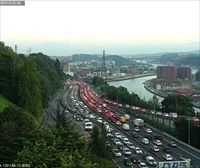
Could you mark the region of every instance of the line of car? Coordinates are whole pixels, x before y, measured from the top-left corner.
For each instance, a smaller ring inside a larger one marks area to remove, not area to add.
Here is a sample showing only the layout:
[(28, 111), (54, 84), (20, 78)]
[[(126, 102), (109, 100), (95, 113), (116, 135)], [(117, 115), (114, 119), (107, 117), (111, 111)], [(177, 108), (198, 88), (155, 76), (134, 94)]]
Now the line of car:
[[(123, 143), (122, 146), (121, 144), (121, 148), (124, 143), (124, 145), (127, 147), (121, 151), (126, 155), (124, 156), (128, 156), (127, 154), (129, 153), (127, 149), (136, 151), (135, 152), (135, 154), (139, 154), (141, 149), (130, 142), (129, 144), (128, 139), (129, 138), (123, 137), (125, 139), (121, 140), (121, 139), (120, 136), (121, 135), (115, 135), (117, 136), (115, 140), (113, 141), (116, 141), (117, 145), (115, 144), (116, 146), (120, 146), (120, 143), (122, 140)], [(152, 146), (151, 145), (150, 149), (155, 152), (159, 152), (160, 151), (159, 146), (162, 146), (162, 137), (158, 137), (161, 135), (158, 135), (154, 136), (155, 139)], [(147, 142), (153, 139), (152, 135), (151, 137), (152, 130), (148, 128), (146, 128), (145, 131), (147, 133), (141, 141), (144, 145), (148, 145), (149, 143)], [(169, 148), (164, 148), (163, 151), (164, 154), (162, 155), (163, 159), (167, 160), (171, 160), (172, 157), (170, 157), (171, 149)], [(98, 122), (101, 123), (105, 123), (102, 117), (98, 117), (98, 115), (92, 114), (86, 116), (90, 117), (88, 118), (94, 119)], [(130, 131), (133, 138), (137, 138), (139, 137), (138, 134), (140, 131), (141, 130), (137, 127), (134, 127), (134, 131)], [(120, 152), (121, 152), (119, 148), (114, 148), (113, 154), (116, 153), (120, 158)], [(134, 155), (130, 157), (131, 158), (127, 157), (124, 158), (124, 164), (128, 163)], [(151, 165), (150, 162), (151, 161), (153, 157), (152, 156), (148, 157), (150, 159), (147, 159), (147, 157), (146, 155), (145, 161), (150, 165)], [(176, 147), (176, 145), (173, 141), (168, 144), (172, 147)], [(139, 164), (140, 167), (145, 165), (145, 163), (143, 162), (139, 162), (142, 164)], [(84, 104), (77, 100), (79, 106), (82, 106), (79, 104)], [(121, 124), (116, 122), (116, 126), (117, 124), (118, 126)], [(119, 141), (117, 140), (118, 138), (119, 140)], [(108, 123), (107, 126), (108, 128)], [(128, 158), (130, 159), (126, 159), (127, 158)], [(90, 114), (90, 111), (89, 112)], [(122, 153), (121, 154), (122, 156)]]

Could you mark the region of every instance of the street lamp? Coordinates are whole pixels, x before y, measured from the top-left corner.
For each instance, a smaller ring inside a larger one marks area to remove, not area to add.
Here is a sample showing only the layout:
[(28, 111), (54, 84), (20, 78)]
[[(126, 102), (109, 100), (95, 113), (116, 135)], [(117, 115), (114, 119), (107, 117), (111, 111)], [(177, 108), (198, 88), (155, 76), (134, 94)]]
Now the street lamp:
[(187, 115), (188, 119), (188, 143), (190, 146), (190, 118), (189, 109), (187, 113), (188, 113), (188, 117)]

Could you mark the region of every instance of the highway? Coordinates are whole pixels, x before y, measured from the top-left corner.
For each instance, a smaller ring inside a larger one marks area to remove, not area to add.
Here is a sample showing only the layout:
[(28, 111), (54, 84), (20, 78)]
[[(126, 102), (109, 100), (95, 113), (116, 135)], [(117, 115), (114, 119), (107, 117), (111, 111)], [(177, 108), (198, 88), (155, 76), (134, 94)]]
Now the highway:
[[(109, 121), (110, 120), (104, 119), (110, 124), (117, 130), (122, 134), (126, 135), (130, 140), (142, 149), (147, 153), (154, 157), (157, 161), (164, 161), (163, 157), (161, 156), (164, 154), (163, 149), (167, 147), (171, 149), (172, 150), (172, 154), (173, 160), (180, 160), (180, 154), (184, 156), (186, 156), (186, 158), (191, 158), (193, 167), (199, 167), (200, 165), (200, 155), (199, 151), (192, 149), (189, 147), (182, 144), (177, 141), (176, 140), (177, 147), (169, 147), (168, 142), (172, 141), (171, 140), (175, 141), (175, 139), (173, 138), (171, 138), (164, 133), (162, 133), (156, 129), (155, 129), (151, 127), (151, 128), (153, 131), (152, 135), (153, 139), (151, 140), (149, 145), (145, 145), (141, 143), (141, 139), (143, 138), (146, 133), (143, 128), (141, 131), (140, 129), (139, 138), (135, 139), (136, 138), (131, 137), (131, 131), (123, 131), (121, 127), (116, 125)], [(160, 148), (160, 151), (158, 152), (153, 152), (150, 148), (151, 145), (153, 145), (154, 137), (154, 136), (158, 134), (158, 135), (162, 135), (163, 139), (163, 141), (162, 139), (163, 144)], [(125, 114), (119, 110), (117, 112), (116, 109), (112, 110), (114, 108), (108, 105), (106, 106), (114, 112), (120, 114)], [(134, 130), (134, 126), (131, 121), (133, 121), (133, 119), (131, 116), (131, 120), (127, 122), (130, 126), (130, 130)]]
[[(67, 92), (65, 91), (57, 95), (49, 105), (50, 106), (47, 111), (51, 119), (56, 117), (55, 109), (57, 108), (57, 104), (61, 101), (62, 107), (71, 109), (70, 112), (66, 109), (67, 118), (72, 120), (78, 133), (85, 135), (83, 136), (88, 136), (87, 132), (85, 132), (84, 127), (84, 121), (77, 121), (74, 117), (74, 113), (83, 118), (89, 118), (90, 113), (96, 115), (94, 116), (102, 117), (101, 115), (88, 107), (88, 104), (81, 99), (78, 85), (71, 85)], [(144, 126), (151, 128), (153, 132), (151, 133), (152, 139), (148, 145), (144, 145), (141, 141), (145, 134), (147, 134), (143, 128), (138, 134), (138, 138), (131, 137), (131, 132), (135, 127), (132, 122), (134, 118), (130, 117), (132, 118), (126, 123), (130, 125), (130, 131), (126, 131), (122, 130), (121, 126), (119, 126), (104, 117), (102, 120), (107, 122), (113, 130), (113, 132), (119, 132), (121, 136), (126, 136), (129, 140), (132, 143), (136, 146), (140, 147), (144, 153), (154, 157), (157, 162), (164, 161), (162, 156), (164, 152), (163, 153), (163, 148), (168, 147), (168, 142), (172, 140), (174, 141), (173, 137), (171, 138), (158, 130), (149, 126)], [(180, 160), (179, 155), (180, 154), (192, 159), (192, 163), (193, 167), (198, 168), (200, 167), (200, 153), (197, 151), (176, 141), (177, 147), (169, 147), (172, 151), (172, 156), (174, 160)], [(153, 145), (154, 137), (156, 135), (162, 135), (163, 141), (162, 139), (163, 144), (160, 148), (160, 152), (155, 152), (149, 148)], [(115, 157), (113, 154), (113, 159), (119, 167), (126, 167), (123, 160), (124, 156), (123, 153), (121, 157)], [(119, 115), (124, 114), (120, 108), (114, 107), (107, 104), (107, 107), (111, 109), (111, 110)], [(139, 160), (147, 164), (144, 155), (138, 155)], [(115, 146), (112, 140), (108, 138), (108, 141), (111, 146), (111, 150)], [(98, 126), (102, 123), (99, 123), (94, 119), (89, 119), (92, 121)], [(135, 154), (135, 150), (131, 149), (132, 154)], [(138, 165), (134, 165), (131, 167), (138, 167)], [(52, 121), (48, 119), (50, 124)], [(124, 143), (123, 146), (127, 146)]]

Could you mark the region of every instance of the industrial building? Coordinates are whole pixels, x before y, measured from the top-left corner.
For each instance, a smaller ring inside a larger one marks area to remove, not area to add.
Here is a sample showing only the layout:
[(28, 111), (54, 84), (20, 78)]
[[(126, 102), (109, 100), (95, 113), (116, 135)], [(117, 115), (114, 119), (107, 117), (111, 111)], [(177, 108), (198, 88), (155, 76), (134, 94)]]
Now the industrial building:
[(162, 80), (191, 80), (191, 68), (189, 67), (185, 67), (169, 66), (158, 66), (157, 69), (157, 79)]

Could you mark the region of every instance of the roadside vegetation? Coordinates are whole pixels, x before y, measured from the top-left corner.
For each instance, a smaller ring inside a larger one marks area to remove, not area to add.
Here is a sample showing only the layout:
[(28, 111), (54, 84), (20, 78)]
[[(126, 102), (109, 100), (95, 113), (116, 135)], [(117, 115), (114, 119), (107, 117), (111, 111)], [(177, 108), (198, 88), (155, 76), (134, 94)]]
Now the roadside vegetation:
[(8, 107), (11, 103), (9, 100), (4, 97), (0, 95), (0, 111), (1, 113), (4, 109), (4, 108)]
[[(179, 95), (171, 95), (166, 98), (162, 101), (160, 105), (156, 96), (153, 97), (152, 100), (148, 101), (142, 100), (137, 94), (133, 93), (129, 93), (127, 89), (126, 88), (121, 86), (119, 87), (109, 86), (107, 82), (103, 79), (97, 76), (93, 78), (92, 83), (94, 87), (98, 90), (99, 88), (99, 94), (100, 92), (101, 96), (115, 101), (126, 105), (135, 106), (143, 108), (151, 109), (152, 111), (156, 110), (157, 111), (161, 111), (165, 113), (168, 113), (173, 112), (186, 117), (180, 118), (175, 122), (175, 128), (171, 128), (167, 126), (152, 120), (144, 118), (146, 123), (158, 128), (162, 131), (168, 133), (177, 138), (187, 143), (188, 143), (188, 130), (190, 130), (190, 144), (195, 147), (199, 149), (200, 149), (200, 127), (188, 122), (188, 120), (187, 116), (192, 117), (200, 117), (200, 114), (195, 114), (193, 107), (189, 99), (186, 97)], [(136, 115), (133, 110), (126, 108), (125, 111), (129, 114), (135, 117)], [(139, 116), (142, 117), (142, 115)]]
[(96, 77), (93, 77), (92, 83), (95, 87), (99, 89), (100, 91), (101, 96), (106, 98), (114, 100), (114, 101), (133, 106), (137, 106), (154, 110), (161, 110), (160, 103), (159, 105), (158, 100), (156, 96), (153, 97), (152, 100), (146, 101), (145, 100), (140, 98), (137, 94), (133, 93), (129, 93), (129, 92), (127, 89), (127, 88), (121, 86), (119, 87), (109, 86), (107, 82), (102, 78), (98, 76), (94, 76)]
[(54, 95), (56, 91), (64, 86), (64, 81), (67, 77), (63, 73), (60, 68), (60, 64), (58, 60), (51, 60), (48, 56), (41, 53), (33, 54), (26, 56), (22, 54), (17, 54), (13, 52), (12, 48), (5, 46), (3, 42), (0, 42), (0, 138), (0, 164), (8, 163), (9, 164), (28, 164), (24, 166), (43, 168), (49, 167), (66, 168), (93, 168), (95, 167), (100, 168), (104, 167), (109, 168), (115, 167), (110, 158), (106, 158), (92, 150), (89, 145), (78, 133), (76, 133), (72, 125), (66, 122), (65, 117), (63, 112), (58, 111), (56, 127), (42, 128), (38, 128), (44, 108), (48, 106), (48, 100)]

